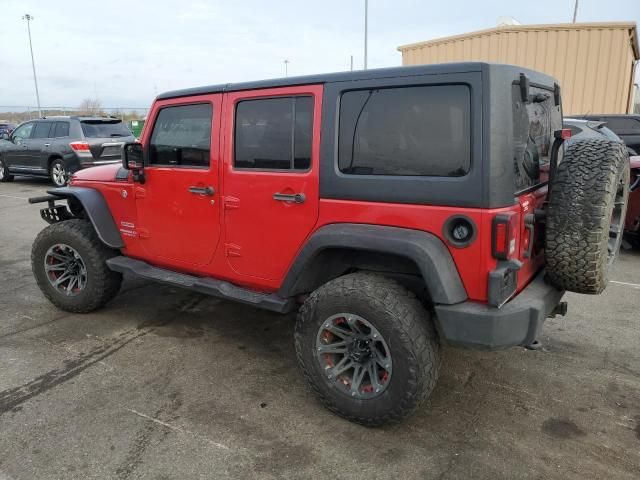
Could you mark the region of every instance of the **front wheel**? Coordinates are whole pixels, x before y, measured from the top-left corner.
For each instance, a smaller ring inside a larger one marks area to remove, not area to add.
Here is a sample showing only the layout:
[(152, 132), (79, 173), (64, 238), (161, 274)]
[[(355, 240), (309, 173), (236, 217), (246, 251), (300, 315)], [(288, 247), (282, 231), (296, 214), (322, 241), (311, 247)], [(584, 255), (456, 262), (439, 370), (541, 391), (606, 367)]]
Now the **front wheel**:
[(298, 361), (311, 388), (328, 409), (349, 420), (368, 426), (378, 426), (399, 421), (411, 414), (432, 391), (438, 377), (440, 362), (440, 350), (434, 326), (427, 311), (411, 293), (393, 280), (375, 274), (353, 273), (328, 282), (310, 295), (300, 310), (295, 331), (295, 343)]
[(122, 278), (121, 274), (110, 270), (106, 264), (106, 260), (118, 254), (115, 250), (106, 247), (98, 237), (91, 223), (85, 220), (73, 219), (50, 225), (40, 232), (34, 241), (31, 255), (32, 269), (38, 285), (45, 296), (57, 307), (65, 311), (76, 313), (86, 313), (98, 309), (115, 296), (120, 288)]
[(68, 182), (68, 173), (67, 173), (64, 161), (61, 159), (57, 159), (52, 162), (50, 169), (50, 176), (52, 183), (58, 187), (64, 187)]

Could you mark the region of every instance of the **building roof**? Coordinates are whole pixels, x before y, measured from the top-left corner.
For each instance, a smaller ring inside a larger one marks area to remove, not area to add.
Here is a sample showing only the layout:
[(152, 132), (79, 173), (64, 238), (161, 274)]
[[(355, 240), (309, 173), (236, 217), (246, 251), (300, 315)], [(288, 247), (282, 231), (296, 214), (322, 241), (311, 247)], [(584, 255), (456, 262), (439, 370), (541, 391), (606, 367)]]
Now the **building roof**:
[(576, 23), (554, 24), (518, 25), (503, 25), (487, 29), (425, 41), (399, 46), (397, 49), (401, 52), (426, 46), (432, 46), (478, 37), (495, 34), (513, 32), (536, 31), (569, 30), (586, 30), (625, 29), (629, 30), (629, 34), (634, 52), (635, 60), (640, 60), (640, 49), (638, 40), (637, 27), (636, 22), (599, 22), (595, 23)]

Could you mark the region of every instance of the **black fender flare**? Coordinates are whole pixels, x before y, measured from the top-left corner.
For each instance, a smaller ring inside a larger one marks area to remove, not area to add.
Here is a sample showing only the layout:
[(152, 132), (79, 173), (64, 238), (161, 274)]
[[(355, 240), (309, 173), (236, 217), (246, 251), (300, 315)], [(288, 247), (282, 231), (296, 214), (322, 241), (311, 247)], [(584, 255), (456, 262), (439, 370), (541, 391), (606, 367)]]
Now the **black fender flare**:
[(101, 192), (95, 189), (83, 187), (72, 187), (62, 187), (48, 190), (47, 193), (64, 198), (74, 198), (80, 202), (101, 241), (106, 245), (110, 247), (119, 249), (124, 247), (124, 243), (111, 213), (108, 205)]
[(295, 290), (296, 284), (312, 261), (321, 251), (332, 248), (359, 250), (394, 254), (412, 260), (419, 268), (433, 302), (437, 304), (451, 305), (467, 300), (467, 295), (452, 257), (446, 246), (436, 235), (422, 231), (404, 228), (363, 224), (342, 223), (324, 226), (317, 230), (308, 240), (292, 264), (278, 293), (283, 298), (290, 296)]

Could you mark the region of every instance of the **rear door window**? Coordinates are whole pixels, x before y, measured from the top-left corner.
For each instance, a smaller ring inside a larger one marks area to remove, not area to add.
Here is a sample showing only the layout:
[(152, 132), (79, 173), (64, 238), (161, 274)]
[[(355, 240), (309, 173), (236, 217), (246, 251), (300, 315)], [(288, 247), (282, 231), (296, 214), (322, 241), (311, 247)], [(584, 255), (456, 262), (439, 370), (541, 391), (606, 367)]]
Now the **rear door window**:
[(31, 137), (33, 139), (40, 139), (49, 138), (49, 133), (53, 124), (52, 122), (37, 122), (33, 130)]
[(281, 170), (309, 170), (311, 163), (313, 112), (313, 96), (294, 96), (240, 101), (236, 107), (234, 143), (234, 167), (242, 169)]
[(53, 137), (58, 138), (65, 137), (69, 136), (69, 123), (67, 122), (55, 122), (54, 133)]
[(149, 165), (187, 166), (196, 167), (208, 167), (210, 160), (210, 149), (213, 106), (208, 104), (203, 104), (172, 106), (161, 109), (154, 125), (149, 147)]
[(86, 138), (113, 138), (129, 136), (132, 134), (131, 133), (123, 122), (119, 120), (114, 121), (94, 120), (84, 120), (80, 122), (83, 133)]
[(348, 91), (343, 94), (340, 103), (338, 165), (342, 173), (354, 175), (441, 176), (450, 177), (463, 176), (469, 171), (471, 162), (470, 107), (471, 102), (470, 89), (465, 85), (437, 85)]

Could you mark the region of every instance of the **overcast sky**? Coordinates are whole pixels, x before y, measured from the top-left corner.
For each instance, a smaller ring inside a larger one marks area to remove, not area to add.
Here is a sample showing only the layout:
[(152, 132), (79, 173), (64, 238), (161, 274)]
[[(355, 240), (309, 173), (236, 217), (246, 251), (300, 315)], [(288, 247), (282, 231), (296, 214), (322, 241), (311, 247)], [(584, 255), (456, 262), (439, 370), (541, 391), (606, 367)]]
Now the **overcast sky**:
[[(25, 12), (35, 16), (31, 29), (42, 105), (76, 107), (83, 98), (97, 96), (105, 107), (147, 107), (158, 92), (186, 87), (284, 76), (284, 59), (289, 59), (289, 75), (296, 75), (349, 70), (350, 55), (354, 55), (355, 68), (363, 68), (363, 0), (325, 0), (321, 1), (287, 0), (170, 0), (101, 0), (0, 0), (0, 105), (35, 105), (35, 99), (26, 24), (21, 18)], [(571, 22), (574, 0), (546, 0), (524, 1), (500, 0), (369, 0), (369, 67), (398, 66), (401, 62), (398, 45), (493, 27), (499, 16), (511, 16), (525, 24)], [(640, 21), (640, 2), (636, 0), (581, 0), (577, 21)]]

